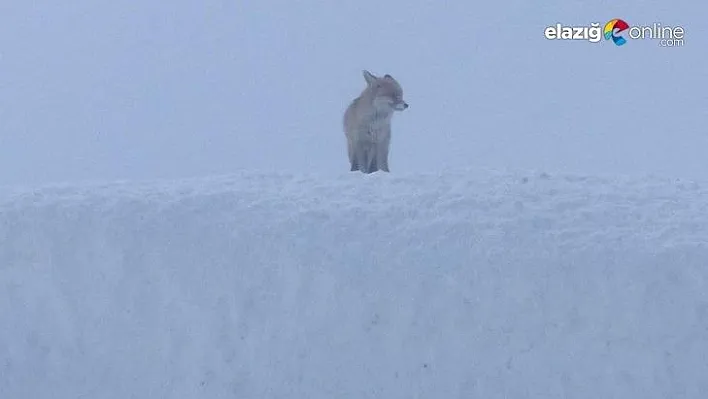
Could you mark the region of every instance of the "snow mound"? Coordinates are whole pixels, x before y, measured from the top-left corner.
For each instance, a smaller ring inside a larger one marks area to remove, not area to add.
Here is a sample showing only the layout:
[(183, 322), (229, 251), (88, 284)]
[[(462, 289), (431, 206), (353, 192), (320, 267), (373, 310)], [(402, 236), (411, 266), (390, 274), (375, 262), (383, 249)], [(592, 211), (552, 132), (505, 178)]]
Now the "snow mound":
[(655, 178), (644, 179), (452, 172), (440, 175), (351, 174), (335, 177), (249, 173), (205, 180), (49, 187), (3, 191), (0, 195), (0, 397), (5, 398), (439, 398), (708, 398), (708, 191), (697, 183)]

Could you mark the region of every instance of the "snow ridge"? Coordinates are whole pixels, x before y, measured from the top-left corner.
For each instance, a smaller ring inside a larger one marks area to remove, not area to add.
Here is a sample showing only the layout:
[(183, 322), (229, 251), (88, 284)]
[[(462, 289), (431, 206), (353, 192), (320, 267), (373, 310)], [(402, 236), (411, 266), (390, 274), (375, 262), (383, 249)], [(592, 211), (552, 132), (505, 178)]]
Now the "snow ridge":
[(708, 397), (708, 268), (708, 191), (699, 183), (656, 178), (613, 178), (463, 171), (436, 175), (350, 174), (336, 177), (246, 173), (210, 179), (54, 187), (2, 191), (0, 201), (0, 398), (44, 397), (377, 398), (619, 398)]

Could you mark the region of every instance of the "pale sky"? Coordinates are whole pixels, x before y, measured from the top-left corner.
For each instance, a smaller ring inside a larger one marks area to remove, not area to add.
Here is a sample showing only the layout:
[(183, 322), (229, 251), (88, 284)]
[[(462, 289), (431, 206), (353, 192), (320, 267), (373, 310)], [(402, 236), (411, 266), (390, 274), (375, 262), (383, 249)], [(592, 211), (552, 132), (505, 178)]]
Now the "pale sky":
[[(27, 185), (88, 180), (145, 179), (195, 177), (249, 170), (349, 174), (341, 118), (346, 105), (364, 88), (361, 70), (393, 75), (401, 84), (410, 108), (394, 117), (390, 165), (393, 174), (439, 171), (450, 168), (543, 170), (550, 173), (668, 175), (678, 178), (708, 178), (708, 28), (708, 4), (703, 1), (587, 1), (572, 0), (479, 2), (461, 1), (225, 1), (89, 0), (28, 2), (7, 0), (0, 4), (0, 185)], [(620, 17), (631, 25), (680, 25), (686, 30), (683, 47), (660, 48), (655, 40), (632, 41), (619, 48), (610, 42), (545, 40), (544, 27), (557, 24), (584, 26)]]

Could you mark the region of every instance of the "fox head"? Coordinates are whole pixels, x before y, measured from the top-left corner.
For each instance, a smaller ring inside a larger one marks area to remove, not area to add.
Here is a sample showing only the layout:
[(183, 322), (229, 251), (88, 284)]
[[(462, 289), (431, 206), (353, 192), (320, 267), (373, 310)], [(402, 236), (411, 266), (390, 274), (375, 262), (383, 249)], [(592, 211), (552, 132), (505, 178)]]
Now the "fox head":
[(377, 109), (385, 112), (396, 111), (404, 111), (409, 105), (403, 99), (403, 95), (401, 86), (392, 76), (387, 74), (383, 77), (377, 77), (368, 71), (364, 70), (363, 75), (367, 85), (366, 91), (368, 91), (372, 94), (374, 105)]

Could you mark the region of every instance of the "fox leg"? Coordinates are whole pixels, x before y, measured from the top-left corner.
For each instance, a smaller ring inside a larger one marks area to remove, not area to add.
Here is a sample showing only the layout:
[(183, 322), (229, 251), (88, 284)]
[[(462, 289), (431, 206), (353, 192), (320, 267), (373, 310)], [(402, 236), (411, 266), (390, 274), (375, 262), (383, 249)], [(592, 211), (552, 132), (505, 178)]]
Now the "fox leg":
[(374, 170), (380, 170), (385, 172), (389, 172), (388, 159), (390, 137), (385, 137), (380, 141), (375, 144), (373, 151), (376, 153), (374, 161)]
[(364, 141), (360, 140), (357, 140), (352, 143), (351, 147), (351, 152), (352, 156), (351, 161), (351, 167), (350, 171), (356, 171), (358, 170), (364, 173), (368, 173), (368, 169), (370, 168), (370, 148), (369, 150), (370, 145)]
[(359, 140), (353, 146), (353, 157), (351, 171), (359, 170), (363, 173), (371, 173), (373, 165), (375, 153), (375, 149), (371, 143), (364, 140)]
[(379, 143), (368, 143), (366, 150), (367, 158), (366, 156), (367, 162), (367, 168), (366, 172), (371, 173), (375, 172), (381, 169), (381, 160), (378, 147), (379, 147)]
[(347, 147), (348, 152), (348, 156), (350, 163), (350, 171), (355, 171), (359, 170), (359, 168), (357, 160), (356, 147), (354, 143), (350, 140), (348, 140)]
[(377, 144), (376, 150), (377, 154), (377, 165), (379, 169), (385, 172), (390, 172), (388, 164), (389, 146), (389, 140), (385, 140)]

